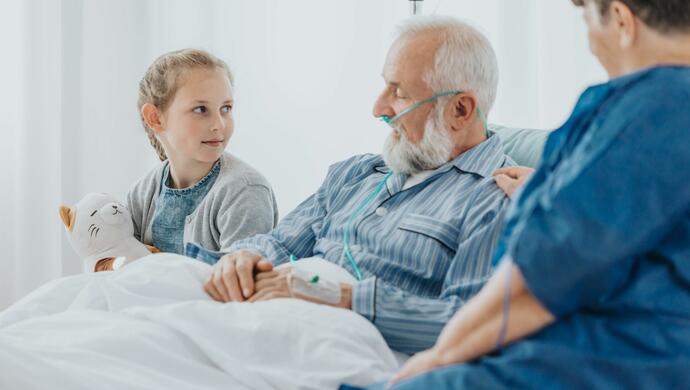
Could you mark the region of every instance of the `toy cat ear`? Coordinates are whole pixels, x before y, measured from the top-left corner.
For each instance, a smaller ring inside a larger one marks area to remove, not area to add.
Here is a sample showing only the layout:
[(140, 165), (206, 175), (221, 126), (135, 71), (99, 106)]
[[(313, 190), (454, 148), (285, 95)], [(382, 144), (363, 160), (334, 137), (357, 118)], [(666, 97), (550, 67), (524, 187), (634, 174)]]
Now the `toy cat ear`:
[(73, 208), (66, 206), (61, 206), (59, 210), (59, 213), (63, 223), (66, 226), (67, 230), (71, 232), (73, 228), (74, 224), (75, 217), (75, 213)]

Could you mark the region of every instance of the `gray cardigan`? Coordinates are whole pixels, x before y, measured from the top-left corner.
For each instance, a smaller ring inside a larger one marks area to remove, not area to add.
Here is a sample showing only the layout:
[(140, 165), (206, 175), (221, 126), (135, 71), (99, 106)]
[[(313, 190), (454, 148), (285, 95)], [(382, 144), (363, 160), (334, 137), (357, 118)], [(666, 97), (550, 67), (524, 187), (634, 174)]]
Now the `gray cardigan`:
[[(257, 170), (227, 152), (221, 156), (220, 171), (218, 176), (210, 190), (192, 214), (186, 217), (183, 239), (184, 243), (193, 242), (213, 251), (225, 251), (237, 240), (263, 233), (267, 233), (277, 224), (278, 218), (277, 206), (274, 195), (269, 183)], [(163, 171), (165, 163), (161, 164), (137, 182), (127, 195), (127, 206), (131, 212), (134, 225), (134, 236), (143, 243), (152, 245), (152, 223), (157, 200), (159, 196)]]

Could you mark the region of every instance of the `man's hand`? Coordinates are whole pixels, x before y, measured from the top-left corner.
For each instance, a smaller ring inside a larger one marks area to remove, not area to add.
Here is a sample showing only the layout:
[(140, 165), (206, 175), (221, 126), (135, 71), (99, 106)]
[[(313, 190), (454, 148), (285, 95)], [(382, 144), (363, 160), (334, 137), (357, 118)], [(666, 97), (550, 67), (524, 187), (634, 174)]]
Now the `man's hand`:
[(505, 168), (500, 168), (495, 171), (493, 175), (497, 184), (508, 196), (512, 198), (512, 196), (517, 189), (521, 187), (528, 178), (534, 171), (534, 169), (526, 167), (509, 167)]
[(279, 298), (284, 298), (291, 297), (289, 286), (289, 276), (291, 269), (289, 266), (278, 270), (274, 270), (269, 272), (264, 272), (256, 275), (255, 292), (248, 300), (250, 302), (256, 302)]
[(238, 251), (224, 256), (216, 263), (210, 275), (204, 284), (205, 291), (214, 299), (221, 302), (227, 302), (232, 301), (241, 302), (253, 295), (255, 291), (255, 287), (254, 278), (255, 272), (267, 272), (272, 270), (273, 266), (267, 259), (253, 252), (247, 251)]
[(341, 296), (341, 301), (336, 305), (322, 301), (315, 298), (305, 296), (297, 293), (293, 293), (290, 289), (290, 277), (291, 267), (286, 267), (278, 270), (274, 270), (269, 272), (262, 272), (256, 275), (255, 280), (255, 294), (248, 299), (249, 302), (256, 302), (269, 300), (279, 298), (296, 298), (320, 304), (326, 304), (347, 309), (351, 309), (352, 286), (348, 284), (340, 284)]
[(406, 379), (416, 376), (442, 366), (440, 353), (436, 350), (434, 348), (418, 353), (413, 356), (407, 361), (396, 375), (391, 379), (390, 384), (394, 384)]

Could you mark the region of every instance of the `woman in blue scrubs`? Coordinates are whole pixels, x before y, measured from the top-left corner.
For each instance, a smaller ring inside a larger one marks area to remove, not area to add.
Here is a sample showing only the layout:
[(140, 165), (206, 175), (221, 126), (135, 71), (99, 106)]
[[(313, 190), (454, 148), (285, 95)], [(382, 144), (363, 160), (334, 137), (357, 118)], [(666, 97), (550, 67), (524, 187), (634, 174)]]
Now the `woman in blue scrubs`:
[[(393, 380), (395, 389), (561, 388), (690, 388), (690, 0), (572, 0), (583, 8), (592, 51), (609, 73), (611, 82), (589, 88), (580, 98), (570, 119), (547, 139), (542, 164), (516, 194), (496, 257), (500, 262), (495, 274), (482, 291), (453, 317), (433, 348), (412, 357)], [(504, 183), (525, 179), (512, 171), (498, 179)]]

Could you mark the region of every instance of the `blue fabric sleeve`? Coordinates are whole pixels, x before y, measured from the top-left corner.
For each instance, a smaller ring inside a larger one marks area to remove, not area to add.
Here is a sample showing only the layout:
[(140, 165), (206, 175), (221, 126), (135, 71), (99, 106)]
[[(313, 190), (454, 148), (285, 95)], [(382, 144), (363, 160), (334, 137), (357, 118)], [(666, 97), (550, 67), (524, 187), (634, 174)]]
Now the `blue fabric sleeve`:
[(546, 188), (534, 193), (536, 203), (515, 236), (511, 237), (508, 253), (520, 268), (530, 290), (542, 304), (557, 317), (567, 314), (621, 288), (634, 270), (634, 257), (647, 253), (659, 243), (688, 211), (690, 202), (690, 183), (685, 176), (690, 165), (690, 133), (687, 127), (690, 117), (683, 102), (688, 100), (688, 91), (678, 93), (666, 90), (663, 96), (648, 92), (644, 97), (632, 95), (625, 111), (637, 113), (634, 120), (619, 120), (620, 128), (611, 130), (611, 125), (594, 130), (593, 136), (599, 136), (599, 131), (616, 132), (604, 149), (575, 158), (546, 181)]
[(184, 255), (193, 259), (201, 261), (210, 265), (215, 265), (225, 253), (221, 252), (208, 250), (195, 243), (187, 242), (184, 248)]
[(268, 234), (261, 234), (235, 242), (230, 248), (229, 252), (240, 250), (253, 250), (270, 260), (275, 266), (289, 261), (289, 256), (293, 255), (299, 258), (309, 257), (313, 255), (313, 249), (317, 239), (316, 230), (321, 224), (327, 213), (326, 207), (329, 190), (329, 185), (334, 175), (342, 174), (341, 170), (346, 169), (349, 161), (345, 161), (331, 166), (325, 180), (317, 191), (299, 205), (281, 220), (279, 224)]
[(268, 234), (260, 234), (236, 242), (230, 247), (228, 253), (240, 250), (250, 250), (258, 252), (276, 265), (289, 261), (289, 256), (294, 254), (297, 258), (310, 257), (317, 239), (311, 226), (324, 218), (325, 210), (320, 202), (320, 190), (302, 203), (282, 220), (280, 224)]

